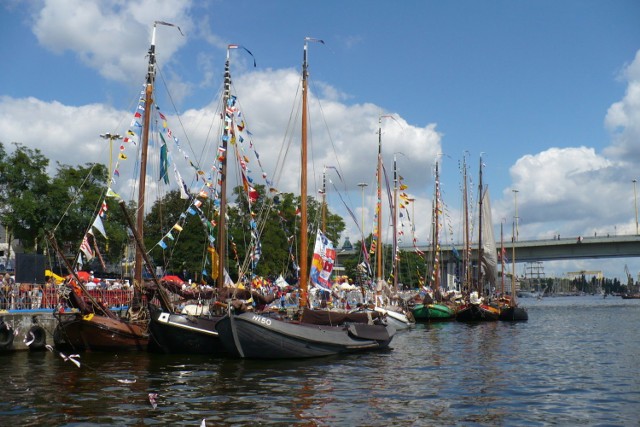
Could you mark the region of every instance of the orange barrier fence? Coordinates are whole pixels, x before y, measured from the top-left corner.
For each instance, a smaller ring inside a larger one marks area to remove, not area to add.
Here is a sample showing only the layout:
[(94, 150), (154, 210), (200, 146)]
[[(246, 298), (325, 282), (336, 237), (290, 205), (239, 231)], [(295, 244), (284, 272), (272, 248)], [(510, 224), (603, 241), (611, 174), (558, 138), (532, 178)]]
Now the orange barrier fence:
[[(60, 308), (60, 300), (57, 291), (57, 287), (48, 287), (44, 288), (39, 285), (20, 284), (9, 287), (0, 287), (0, 310), (21, 310), (44, 309), (56, 309)], [(123, 289), (114, 289), (110, 290), (97, 288), (88, 291), (91, 296), (97, 300), (102, 302), (108, 307), (114, 309), (120, 308), (124, 306), (128, 306), (133, 294), (133, 288)]]

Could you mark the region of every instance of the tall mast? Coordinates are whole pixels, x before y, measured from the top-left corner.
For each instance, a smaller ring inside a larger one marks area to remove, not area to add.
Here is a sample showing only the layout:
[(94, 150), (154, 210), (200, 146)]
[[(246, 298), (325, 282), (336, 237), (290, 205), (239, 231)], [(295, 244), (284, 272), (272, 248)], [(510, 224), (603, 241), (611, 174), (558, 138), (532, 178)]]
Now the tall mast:
[(437, 298), (439, 295), (439, 291), (438, 291), (440, 283), (439, 254), (440, 249), (439, 242), (439, 212), (440, 206), (439, 175), (438, 162), (435, 163), (435, 186), (434, 209), (434, 224), (433, 247), (433, 272), (434, 294)]
[(501, 222), (501, 238), (500, 236), (501, 244), (500, 258), (501, 264), (501, 294), (504, 298), (505, 287), (504, 272), (504, 255), (505, 251), (504, 251), (503, 230), (503, 222)]
[(463, 157), (463, 207), (464, 217), (463, 221), (464, 237), (463, 271), (464, 276), (463, 283), (467, 290), (470, 290), (471, 279), (470, 274), (470, 227), (469, 220), (468, 199), (467, 174), (466, 157)]
[(301, 166), (300, 195), (300, 210), (301, 214), (300, 227), (300, 272), (299, 276), (300, 296), (300, 307), (306, 307), (308, 300), (307, 292), (308, 286), (308, 250), (307, 243), (308, 239), (307, 206), (307, 119), (308, 108), (307, 104), (308, 92), (308, 63), (307, 59), (308, 45), (309, 40), (324, 43), (322, 40), (306, 37), (304, 45), (302, 77), (302, 114), (301, 137)]
[(479, 208), (478, 241), (478, 261), (477, 266), (478, 270), (477, 277), (477, 289), (480, 297), (482, 294), (482, 288), (483, 290), (482, 281), (483, 277), (482, 272), (483, 253), (482, 234), (482, 216), (483, 194), (482, 171), (482, 158), (480, 155), (479, 170)]
[[(137, 207), (136, 228), (142, 240), (144, 236), (145, 191), (146, 183), (147, 157), (150, 125), (150, 121), (153, 99), (153, 89), (155, 78), (155, 50), (156, 30), (158, 22), (155, 22), (153, 27), (151, 44), (148, 52), (149, 56), (148, 69), (146, 79), (144, 113), (144, 118), (142, 134), (141, 157)], [(134, 286), (141, 286), (142, 282), (142, 270), (143, 256), (139, 247), (136, 246), (133, 283), (134, 281)]]
[(223, 135), (221, 143), (220, 170), (220, 201), (217, 238), (218, 244), (218, 257), (217, 280), (216, 284), (218, 289), (223, 289), (225, 281), (225, 273), (227, 235), (226, 224), (226, 201), (227, 187), (226, 183), (227, 169), (227, 155), (228, 141), (232, 134), (231, 126), (233, 126), (232, 120), (227, 120), (227, 109), (230, 98), (231, 77), (230, 74), (230, 49), (238, 46), (233, 45), (229, 45), (227, 49), (224, 77), (223, 110), (224, 126)]
[(376, 276), (377, 280), (382, 279), (382, 260), (383, 250), (382, 239), (381, 202), (382, 171), (381, 137), (381, 124), (382, 116), (379, 117), (378, 146), (377, 178), (377, 203), (376, 207), (377, 221), (377, 242), (378, 242), (376, 262)]
[(396, 155), (394, 153), (394, 165), (393, 169), (394, 177), (394, 188), (393, 211), (393, 216), (392, 220), (393, 232), (392, 262), (393, 272), (393, 288), (396, 292), (398, 289), (398, 246), (397, 239), (398, 241), (397, 229), (398, 207), (398, 186), (397, 163)]
[(512, 233), (512, 280), (510, 304), (513, 308), (516, 304), (517, 292), (516, 285), (515, 262), (516, 264), (515, 255), (515, 245), (517, 238), (517, 222), (518, 218), (517, 209), (517, 194), (518, 190), (514, 190), (514, 200), (515, 210)]
[(322, 196), (321, 215), (322, 219), (321, 224), (321, 230), (323, 234), (326, 234), (326, 213), (327, 209), (326, 202), (326, 166), (323, 171), (322, 190)]

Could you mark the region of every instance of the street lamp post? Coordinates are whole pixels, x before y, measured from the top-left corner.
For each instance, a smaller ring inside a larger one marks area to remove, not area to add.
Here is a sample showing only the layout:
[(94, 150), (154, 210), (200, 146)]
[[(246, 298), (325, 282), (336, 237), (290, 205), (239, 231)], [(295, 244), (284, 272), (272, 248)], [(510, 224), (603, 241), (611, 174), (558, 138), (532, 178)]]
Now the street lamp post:
[(634, 185), (634, 197), (635, 215), (636, 231), (636, 235), (640, 234), (639, 233), (638, 226), (638, 213), (637, 196), (636, 185), (637, 181), (638, 180), (634, 179), (632, 181)]
[(109, 187), (110, 187), (112, 183), (111, 182), (113, 170), (112, 169), (112, 153), (113, 141), (115, 140), (124, 139), (122, 138), (124, 137), (119, 134), (113, 134), (106, 132), (108, 133), (102, 134), (99, 136), (104, 139), (108, 139), (110, 144), (109, 149), (110, 153), (109, 158), (108, 183)]

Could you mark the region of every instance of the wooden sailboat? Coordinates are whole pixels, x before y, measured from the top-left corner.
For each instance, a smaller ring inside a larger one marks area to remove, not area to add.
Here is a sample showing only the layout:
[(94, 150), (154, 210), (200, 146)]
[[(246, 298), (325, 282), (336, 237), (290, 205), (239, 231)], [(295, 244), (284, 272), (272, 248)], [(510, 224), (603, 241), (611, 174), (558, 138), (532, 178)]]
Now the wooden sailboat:
[[(482, 175), (482, 158), (480, 158), (479, 179), (479, 219), (477, 280), (474, 286), (470, 286), (471, 291), (464, 303), (459, 308), (456, 315), (456, 319), (463, 322), (474, 321), (494, 321), (498, 320), (499, 314), (499, 310), (484, 302), (484, 279), (483, 272), (487, 273), (489, 280), (495, 282), (495, 272), (497, 255), (495, 248), (495, 242), (490, 242), (493, 238), (493, 234), (491, 222), (491, 212), (489, 202), (489, 196), (488, 189), (483, 188)], [(483, 230), (491, 235), (487, 240), (489, 248), (485, 247), (485, 243), (483, 240)]]
[[(147, 348), (150, 336), (148, 328), (148, 312), (143, 294), (142, 269), (145, 260), (147, 268), (151, 270), (150, 265), (142, 247), (142, 232), (143, 228), (147, 153), (149, 138), (151, 108), (144, 108), (142, 138), (138, 202), (138, 212), (136, 226), (129, 224), (136, 237), (136, 258), (133, 282), (134, 288), (133, 300), (125, 317), (118, 316), (93, 298), (88, 292), (66, 259), (62, 256), (72, 277), (64, 286), (69, 290), (67, 300), (72, 307), (77, 309), (77, 313), (56, 313), (58, 324), (54, 335), (55, 345), (67, 347), (77, 350), (142, 350)], [(156, 21), (153, 26), (152, 39), (148, 54), (149, 58), (144, 95), (141, 105), (152, 106), (155, 75), (155, 48), (156, 28), (158, 24), (176, 26), (164, 22)], [(165, 309), (170, 309), (170, 303), (164, 294), (160, 294), (160, 300)], [(50, 239), (54, 248), (58, 248), (52, 235)]]
[[(506, 296), (504, 286), (504, 260), (502, 260), (502, 266), (503, 270), (502, 279), (502, 288), (501, 292), (502, 296), (502, 300), (499, 306), (500, 311), (499, 320), (506, 321), (528, 321), (528, 312), (523, 307), (519, 307), (517, 301), (516, 279), (515, 270), (515, 244), (512, 247), (512, 266), (511, 289), (509, 297), (505, 300)], [(514, 220), (513, 231), (513, 242), (515, 243), (515, 222)], [(504, 247), (502, 247), (501, 252), (504, 257), (505, 252)], [(502, 225), (501, 227), (501, 242), (502, 240)]]
[[(388, 347), (395, 332), (395, 328), (383, 325), (355, 323), (336, 326), (318, 325), (249, 312), (236, 312), (230, 307), (229, 313), (215, 324), (220, 338), (230, 354), (243, 358), (277, 359), (290, 358), (307, 358), (347, 353), (376, 350)], [(323, 42), (317, 39), (305, 38), (302, 74), (302, 111), (300, 209), (301, 214), (300, 233), (300, 267), (299, 278), (300, 296), (299, 300), (301, 310), (307, 309), (308, 296), (307, 217), (307, 123), (308, 71), (307, 54), (309, 41)]]
[[(188, 313), (174, 313), (158, 309), (152, 311), (150, 325), (154, 344), (162, 351), (168, 353), (206, 354), (221, 355), (226, 354), (226, 350), (220, 341), (215, 325), (222, 316), (208, 308), (195, 315)], [(240, 46), (228, 44), (225, 65), (223, 97), (221, 109), (225, 121), (219, 151), (226, 154), (219, 156), (219, 168), (220, 197), (219, 212), (217, 224), (218, 229), (217, 244), (218, 263), (217, 268), (217, 297), (221, 300), (228, 299), (220, 293), (224, 287), (226, 274), (226, 247), (227, 169), (227, 156), (228, 142), (236, 132), (235, 115), (226, 112), (235, 108), (235, 99), (231, 97), (230, 51)], [(214, 297), (214, 292), (210, 292), (207, 299)], [(174, 288), (176, 293), (181, 293), (180, 288)], [(172, 289), (171, 284), (166, 284)], [(246, 300), (252, 296), (248, 295)]]
[[(381, 177), (383, 172), (382, 165), (382, 117), (394, 118), (392, 116), (383, 115), (378, 118), (378, 164), (377, 168), (378, 184), (376, 211), (376, 276), (375, 296), (373, 309), (367, 306), (358, 311), (373, 311), (386, 317), (386, 321), (397, 330), (411, 329), (416, 324), (412, 311), (402, 304), (397, 304), (398, 300), (404, 303), (398, 295), (399, 288), (398, 281), (399, 274), (398, 263), (399, 256), (398, 251), (397, 231), (398, 211), (398, 187), (399, 181), (398, 177), (397, 164), (395, 156), (393, 162), (393, 180), (394, 184), (393, 195), (393, 201), (391, 207), (391, 222), (393, 230), (393, 243), (391, 253), (393, 282), (390, 290), (382, 275), (382, 259), (383, 255), (382, 242), (382, 234), (380, 226), (381, 212)], [(387, 298), (382, 295), (386, 294)]]
[(442, 293), (440, 287), (441, 275), (439, 258), (440, 256), (440, 250), (439, 237), (441, 225), (440, 220), (440, 214), (442, 207), (440, 197), (439, 169), (438, 162), (435, 163), (435, 183), (433, 213), (433, 226), (431, 260), (432, 271), (431, 278), (433, 297), (427, 294), (422, 303), (415, 304), (413, 308), (413, 314), (416, 321), (429, 322), (454, 320), (455, 316), (455, 310), (450, 306), (444, 303)]

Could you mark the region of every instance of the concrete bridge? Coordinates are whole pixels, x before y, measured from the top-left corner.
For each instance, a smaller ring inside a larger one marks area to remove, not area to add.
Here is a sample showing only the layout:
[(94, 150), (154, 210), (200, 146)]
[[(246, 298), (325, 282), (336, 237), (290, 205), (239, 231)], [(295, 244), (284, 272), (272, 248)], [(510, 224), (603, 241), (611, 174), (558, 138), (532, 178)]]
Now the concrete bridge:
[[(515, 248), (515, 254), (516, 262), (550, 261), (555, 260), (578, 259), (616, 258), (640, 257), (640, 235), (624, 235), (608, 236), (577, 237), (541, 240), (522, 240), (514, 242), (508, 241), (504, 242), (504, 246), (508, 259), (512, 258), (513, 249)], [(463, 244), (450, 245), (441, 244), (442, 255), (441, 260), (445, 262), (453, 261), (453, 246), (460, 255), (463, 251)], [(355, 250), (338, 250), (338, 257), (357, 254)], [(472, 243), (472, 251), (471, 258), (477, 260), (477, 243)], [(431, 247), (419, 246), (420, 251), (427, 253), (431, 251)], [(414, 247), (400, 247), (404, 251), (413, 251)], [(501, 242), (497, 242), (498, 250)]]

